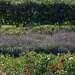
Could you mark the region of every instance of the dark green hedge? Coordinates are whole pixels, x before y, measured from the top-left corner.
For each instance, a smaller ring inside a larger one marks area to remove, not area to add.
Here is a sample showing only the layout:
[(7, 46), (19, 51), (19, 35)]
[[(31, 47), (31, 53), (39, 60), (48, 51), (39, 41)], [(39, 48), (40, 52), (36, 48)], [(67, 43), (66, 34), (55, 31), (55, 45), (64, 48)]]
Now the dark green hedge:
[[(73, 4), (66, 4), (63, 2), (60, 3), (56, 2), (52, 4), (48, 3), (44, 4), (44, 3), (39, 4), (31, 2), (24, 3), (15, 5), (11, 4), (11, 2), (4, 2), (0, 1), (0, 5), (1, 9), (0, 7), (2, 17), (4, 20), (4, 22), (2, 23), (7, 24), (8, 23), (13, 24), (14, 21), (15, 24), (24, 23), (29, 23), (31, 19), (32, 22), (36, 22), (36, 23), (40, 22), (40, 24), (54, 24), (58, 22), (60, 26), (64, 21), (69, 21), (70, 23), (75, 24), (75, 5)], [(34, 13), (32, 12), (31, 11), (32, 8), (34, 11)]]

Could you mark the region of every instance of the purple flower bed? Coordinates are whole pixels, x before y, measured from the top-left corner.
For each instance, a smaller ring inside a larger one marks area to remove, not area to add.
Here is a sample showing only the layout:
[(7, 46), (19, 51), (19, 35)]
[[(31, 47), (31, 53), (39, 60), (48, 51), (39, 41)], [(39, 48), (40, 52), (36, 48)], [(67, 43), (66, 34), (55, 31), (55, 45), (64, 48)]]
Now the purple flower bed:
[(16, 56), (24, 50), (25, 50), (27, 46), (29, 50), (33, 50), (34, 48), (34, 51), (39, 52), (41, 51), (42, 53), (44, 51), (46, 53), (50, 53), (51, 52), (55, 54), (60, 53), (58, 52), (63, 53), (63, 52), (66, 53), (69, 49), (71, 52), (75, 52), (75, 32), (71, 31), (69, 32), (64, 30), (62, 31), (61, 29), (60, 31), (56, 31), (53, 35), (47, 34), (32, 33), (22, 34), (18, 36), (12, 35), (6, 36), (8, 35), (2, 36), (0, 36), (0, 54), (2, 51), (3, 54), (8, 53), (12, 55), (12, 53)]

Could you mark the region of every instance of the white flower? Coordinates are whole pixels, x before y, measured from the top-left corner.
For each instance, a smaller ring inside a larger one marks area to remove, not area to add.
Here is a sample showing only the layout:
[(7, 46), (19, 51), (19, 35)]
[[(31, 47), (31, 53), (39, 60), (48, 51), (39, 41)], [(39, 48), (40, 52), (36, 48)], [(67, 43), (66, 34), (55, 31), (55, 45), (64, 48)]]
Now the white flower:
[(4, 66), (4, 64), (1, 65)]
[(3, 74), (6, 75), (6, 73)]
[(9, 73), (9, 71), (5, 72), (8, 73)]
[(6, 63), (7, 65), (9, 64), (7, 63)]
[(70, 57), (69, 60), (73, 59), (73, 57)]
[(64, 72), (67, 73), (67, 71)]
[(55, 72), (57, 73), (61, 72), (59, 71)]
[(2, 61), (1, 64), (3, 63)]
[(12, 73), (11, 71), (10, 73)]
[(57, 54), (60, 55), (60, 53)]
[(50, 60), (50, 58), (47, 59)]
[(16, 74), (16, 71), (12, 71), (15, 72)]
[(5, 56), (2, 55), (1, 57), (3, 58)]

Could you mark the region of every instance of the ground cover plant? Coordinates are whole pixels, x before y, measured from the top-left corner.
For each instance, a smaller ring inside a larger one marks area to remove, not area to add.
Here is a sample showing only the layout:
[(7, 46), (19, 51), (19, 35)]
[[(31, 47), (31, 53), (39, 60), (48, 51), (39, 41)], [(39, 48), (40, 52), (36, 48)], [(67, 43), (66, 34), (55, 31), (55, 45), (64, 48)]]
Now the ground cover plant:
[(67, 54), (62, 53), (64, 54), (57, 53), (59, 54), (57, 56), (51, 53), (49, 54), (45, 54), (44, 52), (42, 53), (37, 53), (33, 51), (29, 52), (30, 51), (26, 50), (20, 54), (19, 53), (19, 57), (18, 58), (10, 57), (10, 55), (6, 55), (6, 57), (2, 54), (0, 54), (0, 58), (1, 56), (0, 61), (1, 59), (0, 64), (0, 74), (2, 75), (4, 74), (11, 75), (9, 74), (14, 75), (75, 75), (75, 53), (71, 55), (69, 51)]
[[(73, 26), (51, 26), (45, 25), (43, 26), (38, 26), (34, 28), (31, 29), (27, 27), (21, 28), (23, 27), (19, 27), (15, 28), (14, 27), (10, 28), (9, 27), (3, 28), (0, 29), (0, 74), (3, 75), (5, 72), (8, 75), (73, 75), (75, 74), (74, 70), (75, 72), (75, 27)], [(11, 32), (12, 30), (12, 34)], [(6, 54), (7, 53), (9, 54)]]
[(42, 33), (53, 34), (53, 32), (55, 32), (57, 30), (61, 29), (65, 29), (69, 31), (75, 31), (75, 26), (73, 25), (65, 25), (67, 26), (63, 25), (59, 26), (60, 25), (43, 25), (35, 26), (31, 27), (31, 30), (29, 26), (22, 27), (8, 26), (4, 26), (4, 24), (0, 30), (0, 34), (18, 34), (16, 33), (20, 34), (24, 34), (28, 32), (32, 32), (30, 31), (35, 32)]

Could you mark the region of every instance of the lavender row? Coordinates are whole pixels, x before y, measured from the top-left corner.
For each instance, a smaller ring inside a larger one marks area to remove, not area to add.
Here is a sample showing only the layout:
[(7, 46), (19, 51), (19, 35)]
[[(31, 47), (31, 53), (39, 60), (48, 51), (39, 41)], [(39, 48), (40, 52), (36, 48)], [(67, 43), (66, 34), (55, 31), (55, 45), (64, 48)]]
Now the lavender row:
[(26, 34), (22, 34), (18, 36), (12, 35), (6, 36), (8, 35), (4, 36), (1, 36), (0, 39), (0, 52), (4, 53), (2, 54), (8, 53), (12, 55), (13, 54), (17, 55), (27, 48), (30, 50), (35, 50), (33, 51), (40, 52), (40, 51), (43, 52), (44, 51), (46, 53), (50, 53), (50, 52), (54, 54), (56, 54), (60, 52), (60, 53), (65, 52), (66, 53), (69, 49), (71, 52), (75, 52), (75, 32), (71, 31), (70, 32), (63, 30), (59, 30), (61, 31), (56, 31), (53, 35), (47, 34), (32, 33), (31, 32)]

